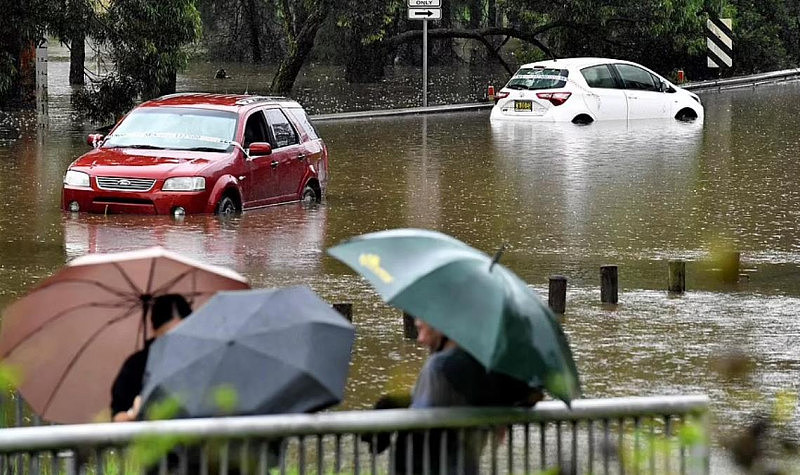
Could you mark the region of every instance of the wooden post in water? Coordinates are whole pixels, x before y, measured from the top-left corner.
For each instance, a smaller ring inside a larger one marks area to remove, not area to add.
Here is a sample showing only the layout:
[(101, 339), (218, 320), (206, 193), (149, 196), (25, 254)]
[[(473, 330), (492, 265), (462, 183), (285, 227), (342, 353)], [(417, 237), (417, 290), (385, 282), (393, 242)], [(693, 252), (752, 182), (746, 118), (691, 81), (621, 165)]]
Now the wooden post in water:
[(565, 314), (566, 300), (567, 280), (566, 276), (557, 275), (549, 277), (548, 305), (555, 314)]
[(686, 273), (685, 268), (685, 262), (679, 260), (677, 261), (668, 261), (668, 268), (669, 272), (668, 279), (668, 291), (671, 293), (681, 294), (685, 292), (685, 277)]
[(601, 267), (601, 303), (618, 304), (618, 267), (615, 265), (605, 265)]
[(352, 322), (353, 320), (353, 303), (335, 303), (331, 306), (349, 321)]
[(723, 282), (728, 283), (734, 283), (738, 282), (740, 265), (740, 252), (736, 251), (727, 251), (722, 254), (720, 261), (721, 277)]
[(404, 337), (410, 339), (416, 339), (418, 334), (417, 328), (414, 323), (414, 317), (406, 312), (403, 312), (403, 321)]

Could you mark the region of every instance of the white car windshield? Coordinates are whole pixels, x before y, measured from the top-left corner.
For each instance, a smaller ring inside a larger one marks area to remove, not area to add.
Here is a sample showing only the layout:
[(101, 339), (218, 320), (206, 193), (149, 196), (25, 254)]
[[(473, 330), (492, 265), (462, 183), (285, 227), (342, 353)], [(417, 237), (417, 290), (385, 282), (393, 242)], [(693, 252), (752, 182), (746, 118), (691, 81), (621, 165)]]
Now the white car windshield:
[(231, 112), (186, 108), (163, 108), (141, 108), (130, 113), (104, 142), (103, 147), (183, 150), (223, 152), (232, 147), (237, 121), (237, 115)]
[(552, 89), (564, 87), (567, 81), (568, 71), (565, 69), (549, 69), (541, 68), (521, 68), (514, 76), (505, 87), (509, 89), (527, 89), (531, 90), (538, 89)]

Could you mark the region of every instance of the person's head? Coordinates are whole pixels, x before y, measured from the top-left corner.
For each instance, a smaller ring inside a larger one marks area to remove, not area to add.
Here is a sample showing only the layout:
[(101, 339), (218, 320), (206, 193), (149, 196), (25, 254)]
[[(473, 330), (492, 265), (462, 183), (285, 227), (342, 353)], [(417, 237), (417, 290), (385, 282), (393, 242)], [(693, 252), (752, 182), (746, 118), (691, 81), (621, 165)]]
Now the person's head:
[(425, 346), (432, 352), (436, 352), (442, 349), (448, 341), (447, 337), (442, 333), (427, 323), (417, 318), (414, 321), (417, 332), (417, 342)]
[(167, 331), (191, 313), (191, 308), (189, 304), (183, 296), (178, 294), (166, 294), (154, 298), (150, 312), (151, 322), (155, 332), (155, 336), (159, 336)]

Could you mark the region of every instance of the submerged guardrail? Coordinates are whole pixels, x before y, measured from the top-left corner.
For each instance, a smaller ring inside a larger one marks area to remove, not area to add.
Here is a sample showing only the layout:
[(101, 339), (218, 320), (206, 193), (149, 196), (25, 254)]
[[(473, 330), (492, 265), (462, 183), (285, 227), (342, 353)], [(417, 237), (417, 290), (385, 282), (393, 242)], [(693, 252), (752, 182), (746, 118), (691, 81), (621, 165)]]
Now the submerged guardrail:
[[(479, 473), (537, 473), (541, 470), (559, 469), (563, 473), (709, 473), (708, 412), (710, 399), (704, 395), (575, 400), (570, 409), (560, 401), (542, 401), (533, 408), (448, 408), (417, 410), (399, 409), (135, 422), (11, 428), (0, 430), (0, 472), (5, 473), (33, 474), (46, 473), (80, 473), (88, 468), (96, 473), (141, 473), (151, 461), (160, 473), (266, 473), (274, 469), (284, 473), (395, 473), (400, 460), (407, 469), (398, 473), (412, 473), (411, 466), (418, 461), (427, 473), (468, 473), (468, 453), (477, 433), (483, 445)], [(387, 450), (377, 452), (382, 438)]]
[[(489, 109), (495, 104), (489, 100), (487, 102), (441, 105), (421, 107), (413, 107), (397, 109), (373, 110), (312, 115), (310, 118), (315, 121), (321, 121), (351, 119), (371, 119), (381, 117), (457, 112)], [(683, 88), (694, 91), (727, 90), (795, 80), (800, 80), (800, 68), (796, 68), (751, 75), (683, 83), (678, 85)]]
[(710, 90), (711, 89), (724, 90), (748, 87), (754, 87), (760, 85), (800, 79), (800, 68), (782, 70), (743, 76), (685, 83), (680, 85), (684, 89), (696, 91)]

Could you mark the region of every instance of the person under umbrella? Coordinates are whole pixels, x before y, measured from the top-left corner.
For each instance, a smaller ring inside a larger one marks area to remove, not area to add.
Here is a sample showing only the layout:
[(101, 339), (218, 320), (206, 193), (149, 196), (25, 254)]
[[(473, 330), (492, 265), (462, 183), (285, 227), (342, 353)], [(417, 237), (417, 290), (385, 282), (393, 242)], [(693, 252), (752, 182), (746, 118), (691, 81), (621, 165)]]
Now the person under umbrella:
[[(355, 333), (353, 325), (305, 285), (283, 288), (219, 292), (178, 326), (153, 342), (147, 363), (142, 398), (142, 413), (147, 419), (160, 417), (181, 418), (314, 412), (327, 408), (342, 401)], [(268, 444), (268, 465), (277, 464), (284, 442), (272, 440)], [(197, 454), (190, 454), (188, 462), (191, 474), (198, 461)], [(169, 415), (157, 414), (162, 407), (170, 408)]]
[(112, 382), (126, 358), (140, 348), (152, 334), (148, 314), (153, 298), (168, 294), (181, 294), (196, 308), (218, 291), (245, 289), (250, 287), (245, 277), (229, 269), (204, 263), (159, 247), (105, 254), (89, 254), (74, 259), (22, 297), (3, 310), (0, 337), (0, 357), (6, 365), (16, 368), (22, 376), (19, 391), (32, 410), (45, 421), (68, 424), (107, 421), (111, 419), (109, 411)]
[[(343, 396), (354, 336), (354, 327), (326, 302), (305, 285), (285, 288), (219, 292), (176, 328), (153, 343), (147, 363), (142, 397), (145, 410), (163, 401), (176, 401), (179, 406), (173, 417), (209, 417), (221, 415), (245, 415), (314, 412), (340, 402)], [(220, 404), (219, 395), (229, 391), (234, 397), (230, 404)]]
[(111, 390), (111, 413), (113, 422), (126, 422), (136, 420), (138, 416), (141, 404), (141, 394), (145, 369), (151, 344), (158, 338), (174, 328), (186, 317), (192, 312), (191, 307), (184, 297), (178, 294), (166, 294), (155, 298), (150, 309), (150, 318), (153, 331), (153, 337), (147, 340), (143, 348), (130, 355), (123, 364), (113, 383)]
[[(541, 398), (543, 389), (568, 404), (581, 395), (577, 371), (567, 339), (553, 314), (520, 278), (499, 263), (500, 251), (492, 258), (456, 239), (438, 232), (418, 229), (396, 229), (358, 236), (327, 250), (329, 254), (347, 264), (367, 279), (386, 302), (414, 315), (419, 332), (418, 340), (434, 351), (424, 365), (416, 382), (410, 404), (412, 408), (455, 406), (503, 406), (534, 403)], [(451, 442), (458, 437), (447, 436), (446, 457), (439, 457), (439, 434), (432, 430), (426, 448), (423, 434), (399, 434), (398, 445), (412, 442), (412, 467), (406, 467), (405, 446), (398, 446), (395, 467), (401, 473), (421, 473), (425, 471), (424, 452), (429, 452), (428, 467), (435, 474), (441, 469), (456, 473), (479, 473), (478, 463), (485, 436), (479, 433), (468, 433), (460, 447)], [(443, 458), (444, 464), (434, 463)]]
[[(543, 394), (540, 388), (530, 388), (527, 383), (504, 374), (486, 370), (484, 366), (452, 340), (442, 333), (420, 319), (414, 319), (418, 333), (417, 341), (430, 350), (431, 354), (422, 367), (412, 392), (410, 407), (419, 409), (439, 407), (470, 406), (488, 407), (495, 406), (530, 406), (542, 399)], [(440, 465), (442, 430), (430, 431), (427, 447), (429, 474), (450, 473), (477, 474), (482, 450), (486, 442), (487, 432), (475, 430), (466, 432), (461, 449), (463, 458), (459, 457), (459, 443), (457, 431), (447, 431), (446, 460), (444, 467)], [(424, 460), (426, 448), (423, 432), (399, 433), (397, 440), (395, 467), (396, 473), (425, 473)], [(409, 436), (413, 447), (412, 467), (407, 467), (406, 451)]]
[(553, 313), (527, 284), (509, 269), (499, 263), (502, 250), (492, 257), (446, 234), (423, 229), (395, 229), (357, 236), (328, 249), (328, 253), (348, 265), (368, 280), (386, 302), (426, 322), (453, 340), (487, 369), (519, 379), (533, 388), (542, 387), (553, 396), (568, 404), (581, 394), (578, 373), (567, 338)]

